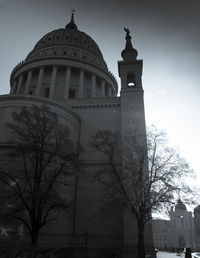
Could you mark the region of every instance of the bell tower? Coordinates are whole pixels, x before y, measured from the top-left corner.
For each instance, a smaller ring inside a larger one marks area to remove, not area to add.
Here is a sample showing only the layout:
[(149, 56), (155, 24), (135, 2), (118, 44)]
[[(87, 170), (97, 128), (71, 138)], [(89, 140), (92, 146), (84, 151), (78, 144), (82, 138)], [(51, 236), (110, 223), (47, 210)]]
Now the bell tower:
[[(125, 49), (121, 53), (122, 59), (124, 60), (118, 62), (119, 75), (121, 79), (121, 92), (120, 96), (121, 106), (121, 127), (122, 143), (124, 140), (126, 144), (122, 146), (123, 152), (123, 156), (122, 167), (126, 169), (126, 162), (130, 162), (126, 157), (126, 149), (125, 145), (127, 144), (126, 136), (130, 134), (133, 135), (138, 144), (146, 148), (146, 127), (145, 122), (144, 103), (143, 96), (142, 77), (142, 73), (143, 61), (136, 58), (138, 54), (137, 50), (133, 48), (129, 29), (125, 28), (126, 36), (126, 42)], [(137, 238), (137, 225), (136, 220), (134, 215), (127, 210), (125, 210), (123, 216), (123, 226), (124, 246), (123, 250), (124, 254), (123, 257), (128, 258), (135, 256), (135, 251), (138, 239)], [(146, 255), (151, 253), (151, 257), (155, 257), (153, 249), (153, 237), (151, 225), (149, 223), (145, 230), (145, 243)], [(131, 152), (134, 153), (134, 148)]]
[(130, 131), (135, 132), (141, 136), (147, 137), (146, 136), (145, 122), (144, 107), (143, 95), (142, 78), (142, 74), (143, 60), (137, 60), (137, 56), (138, 54), (137, 50), (133, 48), (129, 29), (124, 28), (126, 35), (125, 40), (126, 38), (126, 42), (125, 49), (121, 53), (123, 60), (118, 62), (119, 75), (121, 79), (121, 129), (122, 135), (126, 134)]

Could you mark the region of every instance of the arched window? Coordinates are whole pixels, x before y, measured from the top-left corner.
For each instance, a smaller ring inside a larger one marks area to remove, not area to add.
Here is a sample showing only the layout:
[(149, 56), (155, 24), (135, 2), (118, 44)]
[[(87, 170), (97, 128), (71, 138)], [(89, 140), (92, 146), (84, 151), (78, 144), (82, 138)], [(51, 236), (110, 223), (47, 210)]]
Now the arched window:
[(134, 73), (129, 73), (127, 77), (127, 87), (136, 87), (136, 84), (135, 77)]

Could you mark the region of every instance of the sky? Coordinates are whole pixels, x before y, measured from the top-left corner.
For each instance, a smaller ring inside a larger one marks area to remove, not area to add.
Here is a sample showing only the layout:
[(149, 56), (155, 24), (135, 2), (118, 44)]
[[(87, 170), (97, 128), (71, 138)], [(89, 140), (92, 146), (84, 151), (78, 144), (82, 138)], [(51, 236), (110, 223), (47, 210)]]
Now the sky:
[(75, 20), (79, 30), (83, 31), (94, 39), (100, 48), (110, 71), (114, 74), (120, 84), (118, 73), (117, 61), (121, 60), (121, 53), (125, 45), (125, 34), (123, 27), (128, 27), (131, 32), (133, 46), (138, 50), (138, 58), (143, 60), (143, 83), (145, 103), (146, 121), (147, 125), (153, 124), (160, 129), (165, 129), (171, 145), (176, 146), (180, 153), (187, 161), (197, 174), (197, 181), (200, 185), (200, 168), (199, 155), (200, 139), (199, 135), (200, 129), (200, 121), (199, 117), (200, 107), (200, 11), (200, 0), (100, 0), (4, 0), (0, 0), (0, 94), (7, 94), (9, 90), (9, 79), (11, 71), (20, 61), (24, 60), (26, 56), (33, 48), (39, 39), (48, 32), (60, 28), (64, 28), (70, 19), (72, 9), (76, 9)]

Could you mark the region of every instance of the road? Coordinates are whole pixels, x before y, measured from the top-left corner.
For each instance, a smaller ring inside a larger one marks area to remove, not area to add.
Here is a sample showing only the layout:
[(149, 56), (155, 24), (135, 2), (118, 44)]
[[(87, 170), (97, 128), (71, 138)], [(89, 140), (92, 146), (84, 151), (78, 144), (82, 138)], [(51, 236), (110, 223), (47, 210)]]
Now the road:
[(183, 256), (177, 256), (176, 253), (165, 252), (163, 251), (158, 251), (157, 254), (157, 258), (180, 258), (178, 257), (182, 258), (180, 257), (184, 258), (184, 254), (181, 255)]

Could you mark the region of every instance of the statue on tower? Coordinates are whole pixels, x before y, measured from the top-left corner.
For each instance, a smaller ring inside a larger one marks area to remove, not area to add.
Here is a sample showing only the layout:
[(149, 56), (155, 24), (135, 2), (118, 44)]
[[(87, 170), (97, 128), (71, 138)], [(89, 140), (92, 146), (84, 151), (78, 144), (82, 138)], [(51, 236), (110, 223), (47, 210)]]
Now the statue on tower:
[(126, 45), (124, 50), (123, 50), (121, 54), (123, 58), (124, 61), (127, 62), (132, 62), (132, 61), (137, 59), (137, 57), (138, 53), (136, 49), (133, 48), (131, 40), (130, 32), (129, 28), (124, 27), (124, 31), (126, 32), (126, 38), (125, 36), (126, 41)]
[(124, 30), (126, 33), (126, 40), (131, 39), (130, 32), (129, 28), (125, 28), (124, 26)]

